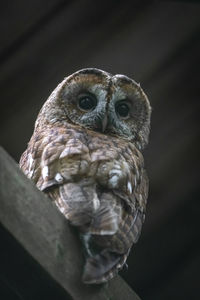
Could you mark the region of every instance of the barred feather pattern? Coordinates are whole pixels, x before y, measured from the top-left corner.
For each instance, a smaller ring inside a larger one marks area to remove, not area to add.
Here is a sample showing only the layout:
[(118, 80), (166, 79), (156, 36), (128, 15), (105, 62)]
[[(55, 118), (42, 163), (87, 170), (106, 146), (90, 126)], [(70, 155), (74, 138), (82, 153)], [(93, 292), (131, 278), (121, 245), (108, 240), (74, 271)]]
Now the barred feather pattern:
[[(73, 226), (77, 226), (82, 236), (87, 236), (89, 241), (86, 247), (88, 251), (82, 280), (86, 283), (101, 283), (109, 280), (123, 267), (132, 246), (139, 238), (145, 215), (146, 202), (148, 194), (148, 179), (144, 167), (143, 158), (140, 152), (132, 143), (128, 143), (116, 137), (109, 137), (99, 133), (84, 129), (68, 124), (64, 127), (59, 124), (50, 125), (44, 130), (40, 128), (36, 129), (30, 141), (27, 149), (23, 154), (20, 161), (20, 166), (24, 172), (36, 185), (38, 189), (48, 194), (52, 200)], [(98, 251), (92, 253), (92, 246), (97, 247)]]

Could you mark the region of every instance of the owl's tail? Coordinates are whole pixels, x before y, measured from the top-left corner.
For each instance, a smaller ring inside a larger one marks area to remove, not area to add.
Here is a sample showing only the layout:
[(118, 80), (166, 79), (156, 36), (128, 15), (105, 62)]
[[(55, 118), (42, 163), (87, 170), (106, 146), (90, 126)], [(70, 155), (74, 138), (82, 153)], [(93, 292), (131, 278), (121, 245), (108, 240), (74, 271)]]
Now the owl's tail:
[(103, 249), (101, 253), (87, 259), (86, 262), (82, 278), (82, 281), (87, 284), (100, 284), (106, 282), (114, 277), (123, 266), (125, 264), (129, 251), (126, 254), (120, 255), (116, 253), (112, 252), (107, 249)]

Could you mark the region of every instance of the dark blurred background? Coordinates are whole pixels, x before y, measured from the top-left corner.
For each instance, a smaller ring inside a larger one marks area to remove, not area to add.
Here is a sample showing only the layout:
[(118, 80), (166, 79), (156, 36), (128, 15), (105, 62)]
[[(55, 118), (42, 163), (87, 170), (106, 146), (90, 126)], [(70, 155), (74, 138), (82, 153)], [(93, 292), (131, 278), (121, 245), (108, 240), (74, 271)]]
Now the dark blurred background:
[(18, 161), (32, 133), (35, 119), (40, 108), (51, 92), (64, 77), (84, 67), (96, 67), (112, 73), (126, 74), (139, 82), (149, 97), (153, 109), (150, 142), (144, 154), (150, 181), (150, 192), (146, 218), (141, 237), (136, 247), (132, 251), (128, 261), (128, 270), (122, 271), (122, 276), (139, 295), (143, 300), (176, 299), (200, 299), (200, 228), (199, 145), (200, 131), (199, 124), (200, 112), (199, 108), (200, 64), (200, 4), (196, 1), (128, 1), (106, 0), (96, 1), (92, 0), (78, 1), (40, 0), (28, 1), (22, 0), (1, 2), (0, 21), (0, 89), (1, 93), (0, 142), (13, 158)]

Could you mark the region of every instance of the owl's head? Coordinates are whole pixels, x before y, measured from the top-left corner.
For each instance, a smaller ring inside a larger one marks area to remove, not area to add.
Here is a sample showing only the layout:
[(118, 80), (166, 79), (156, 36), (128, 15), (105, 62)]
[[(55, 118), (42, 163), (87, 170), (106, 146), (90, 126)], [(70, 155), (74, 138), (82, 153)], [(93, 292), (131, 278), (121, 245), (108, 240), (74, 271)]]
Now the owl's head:
[(51, 123), (62, 122), (63, 125), (65, 122), (80, 126), (84, 128), (99, 132), (108, 135), (117, 136), (123, 139), (133, 142), (137, 147), (141, 149), (147, 144), (148, 140), (150, 124), (151, 107), (147, 97), (139, 85), (133, 80), (123, 75), (113, 75), (101, 70), (93, 68), (87, 68), (76, 72), (63, 80), (53, 92), (44, 105), (38, 117), (41, 121), (40, 115), (45, 116), (46, 121)]

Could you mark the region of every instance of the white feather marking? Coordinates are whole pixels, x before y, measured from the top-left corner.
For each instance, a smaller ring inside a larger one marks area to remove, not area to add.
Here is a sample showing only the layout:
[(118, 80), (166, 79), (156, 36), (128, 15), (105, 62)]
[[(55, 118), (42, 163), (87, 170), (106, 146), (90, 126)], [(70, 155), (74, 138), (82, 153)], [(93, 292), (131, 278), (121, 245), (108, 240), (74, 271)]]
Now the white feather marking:
[(33, 170), (29, 172), (28, 177), (29, 178), (31, 179), (33, 175), (34, 171), (35, 170)]
[(44, 166), (42, 170), (42, 176), (44, 180), (48, 177), (48, 171), (49, 173), (48, 166)]
[(112, 176), (109, 180), (109, 182), (114, 189), (118, 184), (118, 182), (119, 176), (116, 175)]
[(29, 165), (29, 173), (31, 171), (32, 165), (34, 160), (33, 159), (31, 154), (28, 155)]
[(84, 245), (86, 250), (90, 257), (91, 255), (92, 257), (92, 254), (89, 248), (89, 241), (91, 237), (92, 236), (88, 233), (86, 234), (85, 234), (81, 237), (83, 237)]
[(100, 235), (111, 235), (115, 234), (118, 228), (116, 225), (116, 229), (110, 230), (102, 230), (100, 231)]
[(63, 214), (65, 212), (65, 208), (60, 206), (59, 205), (59, 209)]
[(119, 180), (119, 178), (123, 176), (123, 174), (119, 164), (115, 164), (115, 166), (113, 167), (116, 167), (109, 172), (109, 176), (111, 177), (109, 180), (110, 185), (114, 188), (117, 187)]
[(55, 175), (55, 179), (58, 183), (62, 183), (63, 182), (63, 178), (60, 173), (58, 173)]
[(49, 137), (48, 135), (43, 138), (43, 142), (44, 144), (48, 143)]
[(127, 184), (127, 188), (130, 194), (132, 194), (132, 190), (133, 192), (132, 187), (130, 180)]
[(137, 185), (137, 180), (135, 175), (134, 182), (135, 188)]
[(143, 198), (141, 194), (139, 194), (139, 203), (142, 208), (143, 205)]
[(31, 178), (34, 172), (34, 169), (32, 170), (31, 171), (32, 167), (34, 161), (31, 154), (29, 152), (28, 159), (29, 163), (28, 172), (28, 177)]
[(100, 205), (100, 202), (96, 194), (96, 192), (93, 199), (93, 203), (94, 211), (97, 211)]

